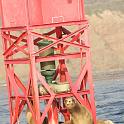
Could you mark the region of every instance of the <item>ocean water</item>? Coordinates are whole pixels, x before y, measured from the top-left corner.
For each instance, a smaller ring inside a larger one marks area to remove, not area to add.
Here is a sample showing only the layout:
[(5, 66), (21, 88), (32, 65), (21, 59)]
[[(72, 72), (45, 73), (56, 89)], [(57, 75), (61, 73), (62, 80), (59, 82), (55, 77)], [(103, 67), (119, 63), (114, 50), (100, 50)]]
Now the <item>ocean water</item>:
[[(124, 79), (112, 79), (110, 80), (95, 81), (94, 83), (95, 89), (96, 109), (97, 107), (97, 118), (102, 119), (108, 119), (112, 120), (116, 124), (124, 124)], [(7, 92), (6, 87), (0, 87), (0, 124), (9, 124), (9, 114), (8, 103)], [(19, 124), (26, 124), (25, 119), (25, 115), (21, 116), (20, 121), (19, 119)]]
[(96, 100), (97, 116), (99, 118), (109, 119), (114, 120), (112, 121), (116, 123), (114, 124), (124, 124), (124, 79), (115, 79), (113, 80), (109, 80), (99, 81), (95, 82), (95, 96)]

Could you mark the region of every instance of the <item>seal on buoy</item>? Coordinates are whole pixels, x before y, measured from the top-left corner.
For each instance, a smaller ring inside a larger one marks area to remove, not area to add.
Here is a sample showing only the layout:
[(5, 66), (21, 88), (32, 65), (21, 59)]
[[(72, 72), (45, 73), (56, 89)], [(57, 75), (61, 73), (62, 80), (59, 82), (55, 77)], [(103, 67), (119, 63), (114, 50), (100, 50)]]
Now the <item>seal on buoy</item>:
[[(81, 123), (86, 124), (93, 124), (93, 119), (90, 112), (88, 110), (85, 106), (83, 106), (72, 97), (68, 97), (70, 98), (66, 98), (64, 101), (65, 106), (70, 113), (71, 118), (70, 120), (65, 122), (64, 124), (83, 124)], [(97, 120), (97, 124), (115, 124), (110, 120)]]
[(115, 124), (110, 120), (97, 120), (97, 124)]
[[(26, 114), (27, 124), (35, 124), (34, 120), (33, 119), (32, 114), (27, 106)], [(46, 116), (43, 122), (43, 124), (48, 124), (48, 118)], [(41, 115), (43, 114), (41, 113), (40, 113)]]
[[(33, 119), (32, 114), (27, 106), (26, 114), (27, 124), (35, 124), (34, 120)], [(48, 118), (46, 116), (43, 122), (43, 124), (48, 124)], [(64, 122), (59, 122), (59, 124), (64, 124)], [(41, 113), (40, 113), (41, 115), (43, 114)]]
[(70, 113), (71, 117), (71, 120), (64, 123), (67, 124), (83, 124), (81, 123), (86, 124), (93, 124), (93, 120), (91, 115), (89, 111), (88, 111), (86, 107), (82, 106), (81, 104), (74, 100), (74, 98), (70, 97), (68, 99), (67, 97), (64, 101), (65, 106)]

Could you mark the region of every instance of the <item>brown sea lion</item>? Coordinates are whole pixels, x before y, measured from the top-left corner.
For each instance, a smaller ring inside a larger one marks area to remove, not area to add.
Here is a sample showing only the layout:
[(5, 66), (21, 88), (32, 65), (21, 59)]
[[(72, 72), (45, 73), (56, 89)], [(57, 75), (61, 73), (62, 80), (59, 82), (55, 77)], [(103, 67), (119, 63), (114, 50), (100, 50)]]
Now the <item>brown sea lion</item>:
[[(30, 111), (28, 107), (27, 106), (26, 114), (27, 124), (35, 124), (34, 119), (33, 121), (32, 113)], [(43, 122), (43, 124), (48, 124), (48, 118), (46, 116)], [(59, 122), (59, 124), (64, 124), (64, 122)], [(42, 116), (42, 113), (41, 114)]]
[[(32, 113), (30, 111), (28, 107), (27, 106), (26, 114), (27, 124), (35, 124), (34, 119), (33, 121)], [(48, 118), (46, 116), (43, 122), (43, 124), (48, 124)], [(42, 113), (41, 114), (42, 116)]]
[(67, 124), (83, 124), (81, 123), (86, 124), (93, 124), (93, 120), (91, 115), (89, 111), (88, 111), (86, 107), (83, 106), (76, 101), (71, 97), (67, 98), (64, 100), (65, 107), (69, 110), (67, 111), (69, 111), (71, 116), (71, 120), (64, 123)]
[(97, 120), (97, 124), (115, 124), (110, 120)]
[[(85, 106), (83, 106), (72, 97), (68, 97), (70, 98), (66, 98), (64, 101), (65, 106), (70, 113), (71, 117), (71, 120), (65, 122), (65, 124), (83, 124), (81, 123), (86, 124), (93, 124), (93, 119), (91, 114)], [(112, 121), (108, 120), (97, 120), (97, 124), (114, 124)]]
[(115, 124), (110, 120), (97, 120), (97, 124)]

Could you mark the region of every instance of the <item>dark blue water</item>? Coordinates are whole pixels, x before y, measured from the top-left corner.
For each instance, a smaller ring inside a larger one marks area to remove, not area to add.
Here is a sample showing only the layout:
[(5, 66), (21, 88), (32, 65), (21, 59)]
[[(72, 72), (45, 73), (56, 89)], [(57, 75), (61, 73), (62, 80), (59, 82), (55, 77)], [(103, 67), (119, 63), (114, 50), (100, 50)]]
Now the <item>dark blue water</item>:
[[(109, 119), (114, 120), (112, 121), (116, 123), (114, 124), (124, 124), (124, 79), (113, 79), (115, 80), (110, 80), (96, 81), (95, 84), (95, 95), (96, 101), (97, 113), (97, 117), (101, 119)], [(5, 88), (1, 87), (3, 88), (0, 87), (0, 124), (9, 124), (9, 115), (8, 102), (6, 86)], [(24, 117), (23, 115), (20, 119), (20, 124), (26, 124)]]
[(118, 80), (120, 79), (114, 80), (99, 81), (95, 82), (95, 94), (96, 100), (97, 114), (98, 118), (110, 119), (114, 121), (117, 124), (124, 124), (124, 79)]

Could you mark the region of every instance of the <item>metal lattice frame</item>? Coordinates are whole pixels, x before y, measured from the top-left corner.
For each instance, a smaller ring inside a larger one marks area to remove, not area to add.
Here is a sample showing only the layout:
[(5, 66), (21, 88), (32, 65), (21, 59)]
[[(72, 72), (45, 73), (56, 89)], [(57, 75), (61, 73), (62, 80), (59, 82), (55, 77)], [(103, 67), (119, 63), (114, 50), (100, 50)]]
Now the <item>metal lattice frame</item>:
[[(9, 102), (10, 110), (10, 118), (11, 124), (15, 124), (17, 121), (25, 105), (27, 104), (29, 108), (32, 113), (34, 119), (37, 124), (41, 124), (48, 112), (49, 123), (51, 124), (55, 123), (58, 124), (58, 117), (57, 112), (60, 111), (64, 116), (67, 121), (69, 118), (68, 112), (59, 104), (59, 100), (70, 96), (74, 96), (81, 104), (86, 106), (89, 109), (93, 116), (94, 124), (96, 124), (96, 114), (94, 96), (94, 89), (92, 81), (92, 76), (90, 58), (91, 60), (90, 53), (90, 47), (88, 39), (88, 25), (87, 21), (84, 21), (83, 25), (80, 29), (75, 31), (76, 32), (71, 32), (65, 28), (60, 26), (51, 31), (44, 34), (38, 33), (32, 30), (38, 28), (42, 27), (30, 27), (6, 28), (2, 28), (2, 33), (4, 53), (3, 52), (6, 71), (6, 78), (8, 89)], [(60, 76), (60, 82), (68, 81), (70, 88), (70, 92), (60, 93), (58, 94), (51, 90), (50, 86), (46, 82), (43, 77), (40, 73), (36, 68), (36, 63), (48, 61), (53, 61), (51, 60), (59, 61), (59, 65), (57, 69), (56, 68), (56, 73), (54, 78), (55, 80), (59, 74)], [(74, 58), (80, 58), (80, 60), (85, 58), (86, 62), (82, 67), (81, 71), (78, 77), (75, 82), (73, 82), (69, 73), (67, 67), (65, 63), (65, 59), (71, 59)], [(13, 66), (17, 64), (28, 64), (30, 68), (29, 76), (28, 79), (27, 86), (24, 86), (23, 82), (19, 79), (18, 75), (14, 71)], [(46, 39), (54, 42), (53, 43), (37, 51), (33, 50), (38, 41), (43, 40), (41, 39)], [(52, 56), (46, 57), (40, 57), (39, 54), (47, 50), (52, 47), (56, 50), (60, 50), (60, 54)], [(37, 80), (40, 80), (40, 83), (47, 89), (48, 93), (47, 95), (39, 96)], [(70, 47), (72, 46), (80, 49), (80, 52), (75, 53), (65, 53), (64, 51)], [(40, 101), (47, 101), (44, 111), (40, 117)], [(21, 51), (27, 57), (13, 58), (13, 56), (17, 53)], [(11, 32), (13, 31), (23, 31), (20, 36), (13, 35)], [(56, 38), (51, 35), (55, 33), (56, 34)], [(89, 89), (86, 88), (87, 83), (89, 85)], [(67, 42), (66, 41), (69, 37), (71, 40)], [(20, 94), (19, 90), (21, 90), (23, 94)], [(18, 44), (23, 43), (23, 46)], [(33, 102), (33, 106), (32, 104), (31, 100)], [(80, 90), (77, 89), (80, 87)], [(83, 34), (83, 40), (82, 36)]]

